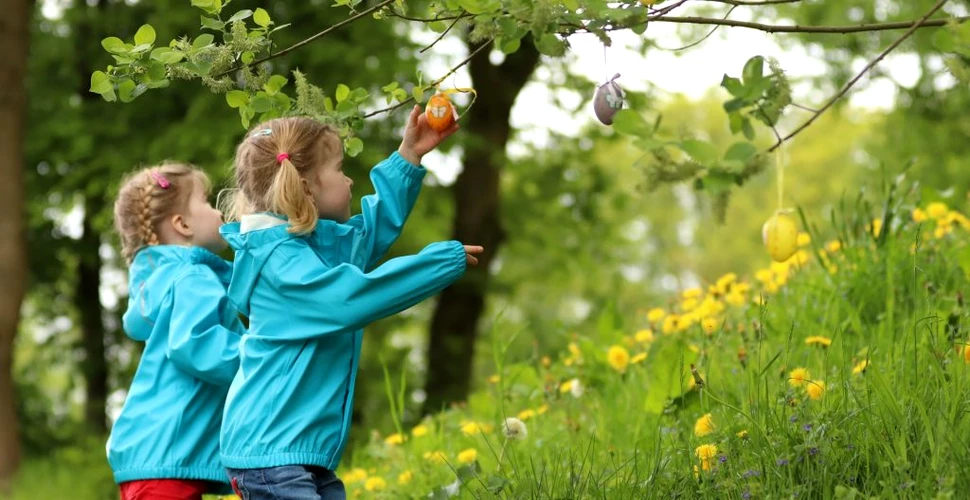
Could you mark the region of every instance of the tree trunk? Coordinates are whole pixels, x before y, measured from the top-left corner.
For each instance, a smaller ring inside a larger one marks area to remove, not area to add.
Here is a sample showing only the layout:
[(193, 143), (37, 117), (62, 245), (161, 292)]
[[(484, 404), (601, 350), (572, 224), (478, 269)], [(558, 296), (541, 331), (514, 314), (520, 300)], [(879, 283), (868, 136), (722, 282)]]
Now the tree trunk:
[(0, 278), (4, 284), (0, 288), (0, 494), (6, 488), (18, 467), (20, 459), (20, 450), (13, 380), (13, 345), (19, 322), (21, 305), (24, 296), (27, 265), (25, 243), (23, 162), (26, 120), (26, 93), (25, 82), (28, 53), (30, 0), (0, 0), (0, 45), (5, 53), (0, 59), (0, 236)]
[[(436, 412), (451, 403), (465, 399), (469, 392), (479, 320), (485, 307), (485, 295), (489, 281), (489, 268), (505, 237), (500, 218), (500, 175), (510, 134), (509, 118), (515, 99), (539, 63), (539, 54), (528, 36), (517, 52), (509, 55), (503, 63), (497, 66), (490, 63), (487, 48), (469, 62), (469, 71), (478, 95), (475, 104), (468, 112), (465, 128), (469, 136), (464, 154), (463, 170), (453, 188), (456, 210), (453, 225), (453, 238), (465, 243), (485, 246), (477, 267), (470, 267), (463, 278), (442, 292), (431, 322), (424, 413)], [(469, 43), (469, 51), (478, 47)]]
[(105, 350), (105, 338), (103, 318), (103, 310), (99, 295), (102, 261), (100, 254), (101, 235), (93, 226), (91, 219), (100, 211), (103, 204), (100, 200), (87, 197), (84, 205), (83, 235), (77, 245), (77, 252), (80, 259), (78, 267), (78, 279), (74, 296), (74, 304), (78, 312), (81, 327), (84, 356), (82, 367), (86, 385), (85, 422), (90, 430), (99, 435), (107, 434), (106, 402), (108, 390), (108, 377)]

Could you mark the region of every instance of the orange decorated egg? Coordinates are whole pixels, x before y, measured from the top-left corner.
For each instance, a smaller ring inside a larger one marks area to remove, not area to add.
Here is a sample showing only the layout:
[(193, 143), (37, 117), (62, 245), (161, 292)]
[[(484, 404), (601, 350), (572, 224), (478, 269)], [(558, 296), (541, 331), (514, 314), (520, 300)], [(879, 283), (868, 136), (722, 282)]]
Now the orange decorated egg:
[(437, 93), (428, 100), (425, 111), (426, 117), (431, 128), (439, 132), (441, 132), (449, 128), (458, 117), (457, 111), (446, 94)]

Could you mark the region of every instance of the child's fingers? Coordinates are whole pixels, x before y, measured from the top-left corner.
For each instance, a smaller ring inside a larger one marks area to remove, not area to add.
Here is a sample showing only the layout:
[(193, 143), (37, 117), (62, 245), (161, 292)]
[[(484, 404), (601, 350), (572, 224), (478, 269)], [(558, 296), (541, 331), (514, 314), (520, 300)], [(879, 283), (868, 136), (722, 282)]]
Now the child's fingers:
[(421, 115), (421, 109), (419, 105), (415, 105), (412, 109), (411, 113), (409, 117), (409, 126), (413, 127), (418, 125), (419, 118)]
[(472, 265), (473, 266), (477, 265), (479, 261), (478, 260), (477, 258), (469, 254), (466, 254), (466, 261), (468, 265)]
[(464, 249), (467, 255), (468, 254), (479, 254), (483, 253), (484, 249), (482, 246), (466, 245), (464, 245)]

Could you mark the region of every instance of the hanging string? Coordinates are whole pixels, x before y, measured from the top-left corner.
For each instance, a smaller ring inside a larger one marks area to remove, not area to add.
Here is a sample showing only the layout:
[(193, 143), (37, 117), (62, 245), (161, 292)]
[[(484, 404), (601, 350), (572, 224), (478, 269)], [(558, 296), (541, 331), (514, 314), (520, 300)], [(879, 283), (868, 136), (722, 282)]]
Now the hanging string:
[(784, 168), (785, 158), (783, 157), (785, 146), (783, 145), (777, 149), (775, 157), (776, 159), (777, 181), (777, 201), (779, 210), (783, 209), (784, 189)]

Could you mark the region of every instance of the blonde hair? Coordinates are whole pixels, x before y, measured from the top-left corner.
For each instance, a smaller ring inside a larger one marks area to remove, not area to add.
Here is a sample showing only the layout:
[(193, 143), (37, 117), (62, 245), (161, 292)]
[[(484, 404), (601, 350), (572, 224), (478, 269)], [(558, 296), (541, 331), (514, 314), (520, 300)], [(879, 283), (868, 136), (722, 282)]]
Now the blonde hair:
[(186, 207), (197, 179), (208, 193), (210, 182), (205, 173), (190, 165), (179, 163), (164, 163), (156, 166), (144, 168), (127, 176), (123, 181), (114, 205), (114, 222), (121, 241), (122, 253), (129, 265), (138, 251), (147, 246), (159, 245), (158, 230), (163, 220)]
[[(342, 155), (342, 143), (336, 130), (331, 126), (306, 117), (288, 117), (270, 120), (253, 128), (237, 148), (234, 166), (237, 189), (224, 208), (230, 220), (238, 220), (244, 215), (259, 212), (269, 212), (285, 215), (289, 223), (289, 233), (306, 234), (314, 230), (318, 217), (318, 211), (312, 199), (306, 195), (302, 181), (314, 168), (333, 156)], [(277, 158), (286, 153), (281, 162)]]

